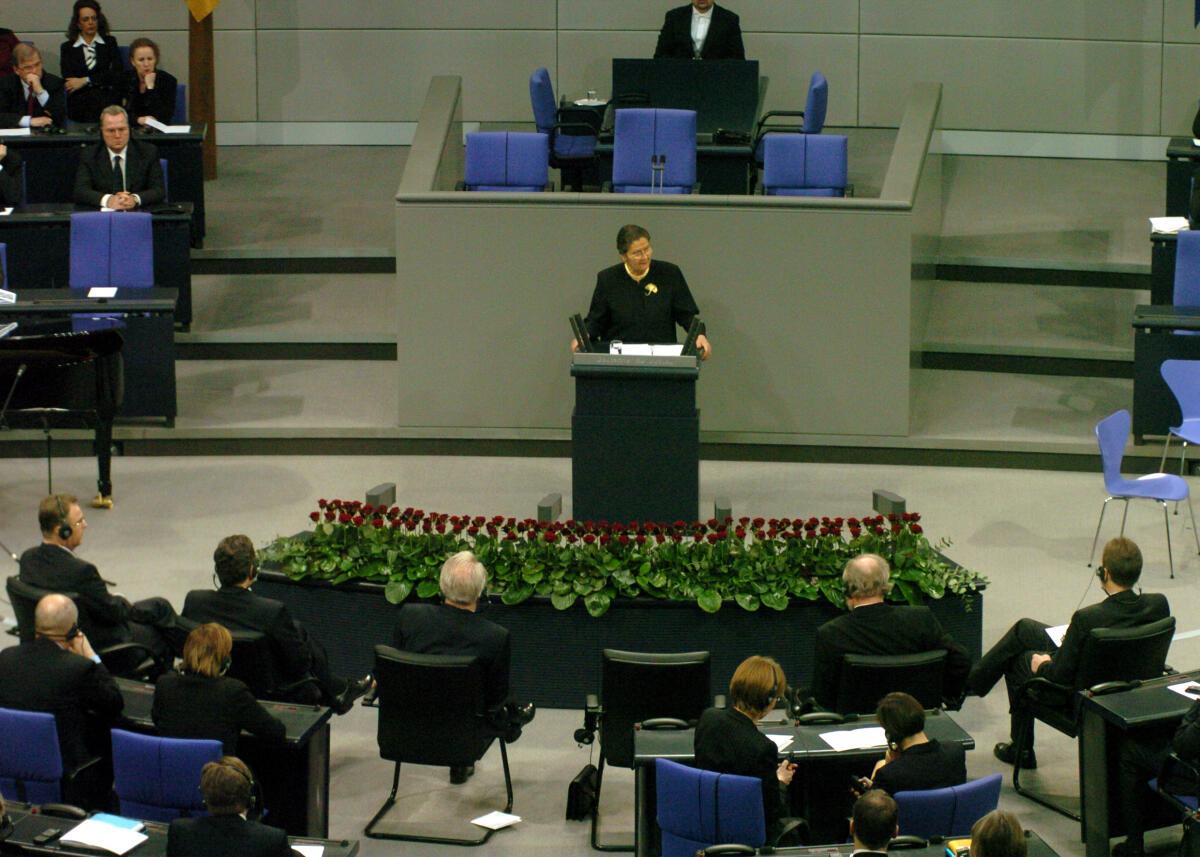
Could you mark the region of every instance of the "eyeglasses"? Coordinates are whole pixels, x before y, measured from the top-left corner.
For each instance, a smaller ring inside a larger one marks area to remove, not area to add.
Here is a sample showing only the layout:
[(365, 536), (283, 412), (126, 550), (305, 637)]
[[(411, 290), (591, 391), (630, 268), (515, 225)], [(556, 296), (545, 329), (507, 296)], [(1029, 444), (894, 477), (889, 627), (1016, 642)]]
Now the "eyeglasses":
[(628, 251), (626, 255), (636, 258), (642, 258), (649, 257), (652, 252), (652, 248), (648, 246), (645, 249), (633, 250)]

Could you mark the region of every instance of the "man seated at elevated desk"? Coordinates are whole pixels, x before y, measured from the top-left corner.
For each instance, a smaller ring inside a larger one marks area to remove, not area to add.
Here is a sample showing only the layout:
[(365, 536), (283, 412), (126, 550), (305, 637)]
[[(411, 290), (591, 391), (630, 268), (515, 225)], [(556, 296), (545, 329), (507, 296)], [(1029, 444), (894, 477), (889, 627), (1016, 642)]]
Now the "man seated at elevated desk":
[(744, 59), (745, 55), (738, 15), (722, 7), (717, 7), (712, 0), (692, 0), (691, 4), (669, 10), (666, 14), (658, 39), (654, 58), (713, 59)]
[(55, 75), (44, 72), (40, 53), (34, 46), (22, 43), (15, 48), (11, 57), (14, 74), (0, 78), (0, 127), (19, 127), (35, 129), (46, 129), (52, 126), (62, 127), (66, 121), (64, 87), (64, 81)]
[(156, 147), (142, 141), (131, 141), (127, 112), (121, 106), (109, 105), (100, 114), (100, 131), (103, 142), (89, 148), (81, 154), (74, 185), (74, 200), (77, 204), (115, 210), (126, 210), (158, 204), (165, 199), (165, 183)]

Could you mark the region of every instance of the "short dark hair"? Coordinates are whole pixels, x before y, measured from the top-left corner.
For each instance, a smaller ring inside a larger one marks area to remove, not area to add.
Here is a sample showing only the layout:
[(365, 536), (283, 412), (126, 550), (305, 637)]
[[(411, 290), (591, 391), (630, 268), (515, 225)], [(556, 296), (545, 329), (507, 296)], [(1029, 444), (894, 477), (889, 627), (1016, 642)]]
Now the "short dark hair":
[(622, 255), (626, 253), (631, 245), (636, 241), (642, 238), (650, 241), (650, 234), (645, 228), (635, 224), (626, 224), (620, 228), (617, 235), (616, 244), (618, 252)]
[(898, 812), (897, 804), (889, 794), (881, 789), (870, 789), (855, 801), (853, 809), (854, 838), (871, 850), (884, 851), (897, 830)]
[(47, 495), (39, 504), (38, 513), (38, 521), (41, 532), (48, 535), (55, 533), (60, 526), (68, 523), (68, 518), (71, 506), (78, 503), (77, 497), (68, 493)]
[(1102, 563), (1113, 582), (1122, 587), (1131, 587), (1140, 579), (1143, 563), (1142, 555), (1137, 545), (1129, 538), (1119, 537), (1111, 540), (1105, 545), (1102, 556)]
[(220, 760), (206, 763), (201, 770), (200, 787), (208, 811), (213, 815), (234, 815), (245, 811), (250, 807), (252, 791), (252, 773), (246, 764), (235, 756), (224, 756)]
[(882, 698), (877, 706), (876, 715), (879, 723), (883, 728), (889, 743), (898, 743), (903, 739), (922, 732), (925, 722), (925, 713), (919, 701), (907, 693), (893, 691)]
[(971, 832), (971, 857), (1026, 857), (1027, 845), (1024, 832), (1016, 816), (1010, 812), (997, 809), (980, 818), (973, 826)]
[(255, 565), (255, 551), (253, 543), (248, 536), (239, 534), (228, 536), (220, 541), (214, 553), (214, 561), (215, 571), (222, 586), (233, 586), (241, 583), (252, 575)]

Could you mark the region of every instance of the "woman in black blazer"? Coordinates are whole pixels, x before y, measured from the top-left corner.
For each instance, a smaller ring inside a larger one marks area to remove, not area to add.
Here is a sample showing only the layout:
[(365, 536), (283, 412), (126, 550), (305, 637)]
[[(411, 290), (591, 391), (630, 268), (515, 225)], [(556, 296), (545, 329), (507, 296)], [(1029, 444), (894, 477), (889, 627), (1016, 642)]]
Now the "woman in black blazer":
[(892, 692), (883, 697), (876, 710), (876, 718), (884, 730), (888, 748), (885, 758), (877, 763), (870, 779), (859, 780), (863, 792), (871, 788), (882, 789), (892, 795), (899, 791), (928, 790), (963, 784), (967, 777), (963, 746), (956, 742), (944, 744), (928, 737), (924, 731), (925, 713), (920, 703), (908, 693)]
[(158, 679), (153, 697), (152, 718), (161, 736), (177, 738), (208, 738), (222, 741), (225, 753), (232, 755), (236, 750), (238, 736), (243, 729), (266, 741), (282, 743), (286, 737), (284, 724), (268, 712), (254, 697), (242, 681), (224, 675), (231, 663), (232, 636), (225, 627), (216, 623), (205, 623), (191, 632), (184, 645), (182, 672), (165, 674)]
[(169, 73), (158, 68), (160, 53), (158, 45), (150, 38), (138, 37), (130, 43), (129, 50), (130, 68), (124, 71), (121, 82), (122, 103), (130, 117), (130, 121), (145, 126), (147, 118), (153, 118), (163, 124), (171, 124), (175, 110), (177, 91), (177, 79)]
[[(122, 59), (116, 39), (110, 35), (107, 19), (101, 10), (98, 0), (76, 0), (65, 40), (60, 47), (61, 76), (65, 79), (68, 118), (73, 121), (92, 124), (98, 123), (101, 109), (118, 101), (116, 91), (122, 72)], [(89, 52), (92, 56), (89, 67)]]

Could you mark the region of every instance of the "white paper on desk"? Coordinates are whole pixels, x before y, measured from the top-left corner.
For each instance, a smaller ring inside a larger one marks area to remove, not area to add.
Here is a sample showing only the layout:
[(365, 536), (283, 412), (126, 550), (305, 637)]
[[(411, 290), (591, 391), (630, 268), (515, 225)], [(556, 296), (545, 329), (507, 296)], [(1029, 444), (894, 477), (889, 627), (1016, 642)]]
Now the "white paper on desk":
[(90, 298), (108, 298), (110, 299), (116, 296), (117, 291), (117, 287), (93, 287), (88, 290), (87, 297)]
[(1044, 631), (1057, 648), (1062, 645), (1062, 641), (1070, 624), (1063, 624), (1061, 625), (1049, 627)]
[(778, 751), (783, 751), (792, 744), (792, 736), (784, 734), (766, 734), (766, 737), (772, 741), (776, 746)]
[(1172, 234), (1189, 229), (1190, 225), (1188, 218), (1176, 216), (1165, 216), (1161, 217), (1150, 217), (1149, 219), (1152, 233), (1159, 234)]
[(617, 354), (639, 356), (681, 356), (683, 345), (676, 343), (653, 344), (645, 343), (632, 343), (623, 342), (610, 344), (610, 354)]
[(1200, 146), (1200, 138), (1193, 138), (1191, 143), (1195, 146)]
[(0, 136), (30, 136), (31, 132), (31, 129), (27, 127), (19, 127), (15, 128), (4, 128), (0, 129)]
[(148, 839), (147, 835), (133, 830), (125, 829), (94, 819), (87, 819), (59, 838), (62, 843), (97, 848), (117, 854), (124, 854)]
[(606, 105), (606, 101), (598, 99), (590, 99), (585, 98), (581, 99), (577, 99), (572, 103), (577, 106), (595, 107), (599, 106)]
[(152, 117), (147, 119), (146, 125), (155, 129), (163, 133), (188, 133), (190, 130), (190, 125), (166, 125), (158, 121)]
[(306, 857), (323, 857), (324, 851), (324, 846), (320, 844), (305, 844), (292, 842), (290, 847), (294, 851)]
[(510, 826), (522, 820), (523, 819), (519, 816), (499, 811), (493, 811), (471, 820), (471, 823), (483, 827), (493, 830), (498, 830), (505, 827)]
[(830, 747), (839, 752), (858, 749), (866, 749), (878, 747), (886, 747), (887, 743), (883, 727), (875, 726), (849, 730), (833, 731), (819, 734), (820, 736)]
[(1190, 680), (1184, 682), (1168, 685), (1168, 689), (1192, 700), (1200, 700), (1200, 684)]
[(9, 215), (14, 211), (13, 207), (8, 207), (0, 210), (0, 216), (4, 216)]

